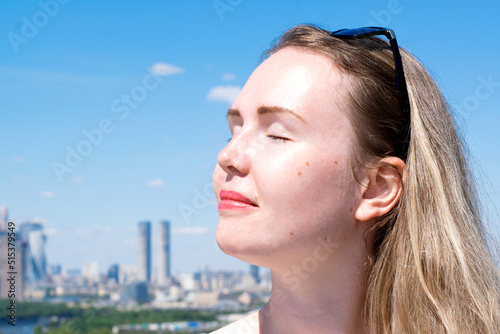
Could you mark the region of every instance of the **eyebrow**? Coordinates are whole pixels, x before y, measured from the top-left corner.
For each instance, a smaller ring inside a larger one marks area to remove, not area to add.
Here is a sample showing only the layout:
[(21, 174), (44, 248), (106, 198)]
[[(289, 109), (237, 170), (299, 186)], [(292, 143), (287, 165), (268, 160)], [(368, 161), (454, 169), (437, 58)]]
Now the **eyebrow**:
[[(257, 109), (257, 113), (260, 115), (268, 113), (278, 113), (291, 115), (295, 117), (306, 124), (307, 124), (307, 121), (298, 114), (291, 110), (280, 106), (267, 106), (263, 105)], [(241, 113), (238, 109), (230, 108), (227, 113), (226, 117), (233, 116), (237, 116), (241, 117)]]

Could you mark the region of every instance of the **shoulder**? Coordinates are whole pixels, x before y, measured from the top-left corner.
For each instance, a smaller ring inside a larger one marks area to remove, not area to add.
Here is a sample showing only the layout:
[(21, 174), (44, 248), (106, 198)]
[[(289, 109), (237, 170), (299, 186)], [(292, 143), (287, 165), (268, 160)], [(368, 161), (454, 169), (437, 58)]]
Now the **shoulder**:
[(258, 311), (249, 315), (218, 330), (211, 333), (212, 334), (238, 334), (242, 333), (249, 334), (259, 334), (259, 313)]

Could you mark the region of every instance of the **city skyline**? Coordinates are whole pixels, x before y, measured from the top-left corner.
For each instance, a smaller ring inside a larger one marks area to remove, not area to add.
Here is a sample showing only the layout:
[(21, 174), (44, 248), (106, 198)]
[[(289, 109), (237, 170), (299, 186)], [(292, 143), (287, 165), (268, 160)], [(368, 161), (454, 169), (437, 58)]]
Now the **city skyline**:
[[(138, 223), (138, 262), (134, 264), (113, 263), (107, 266), (101, 266), (97, 260), (83, 263), (80, 268), (70, 267), (65, 267), (58, 263), (51, 262), (45, 250), (46, 237), (42, 223), (36, 222), (24, 222), (17, 225), (19, 229), (16, 234), (17, 238), (15, 255), (17, 260), (16, 265), (17, 276), (22, 278), (22, 286), (26, 285), (31, 288), (37, 288), (46, 284), (55, 276), (62, 275), (73, 275), (77, 274), (87, 278), (90, 283), (100, 281), (102, 277), (114, 278), (117, 282), (128, 281), (122, 277), (123, 270), (130, 272), (126, 273), (133, 282), (153, 283), (161, 287), (166, 287), (172, 284), (170, 241), (170, 223), (167, 219), (156, 224), (159, 231), (158, 236), (158, 250), (153, 250), (151, 245), (153, 225), (150, 221), (143, 221)], [(249, 265), (249, 273), (259, 284), (259, 266)], [(0, 243), (5, 249), (9, 230), (0, 228)], [(0, 261), (3, 273), (7, 272), (7, 257), (0, 257)], [(153, 253), (158, 253), (157, 265), (153, 267), (152, 258)], [(208, 271), (209, 267), (205, 265), (197, 269), (197, 271)], [(3, 207), (0, 211), (3, 211), (3, 216), (0, 222), (6, 217), (7, 208)], [(194, 273), (192, 272), (177, 272), (181, 275)], [(10, 220), (6, 219), (6, 227)], [(1, 288), (5, 286), (0, 284)]]
[[(2, 63), (0, 67), (0, 86), (3, 92), (2, 127), (0, 133), (0, 204), (8, 208), (8, 216), (19, 228), (23, 222), (43, 223), (48, 264), (83, 270), (84, 263), (99, 262), (99, 272), (105, 272), (111, 264), (138, 265), (137, 223), (170, 221), (171, 274), (193, 272), (205, 264), (214, 269), (247, 269), (248, 264), (224, 254), (218, 247), (215, 239), (218, 217), (211, 177), (218, 154), (230, 136), (225, 113), (259, 62), (260, 55), (276, 37), (295, 24), (312, 23), (329, 30), (363, 26), (387, 26), (395, 31), (400, 45), (416, 55), (436, 79), (448, 100), (472, 154), (472, 166), (479, 179), (480, 192), (490, 233), (498, 240), (500, 235), (500, 149), (495, 136), (500, 119), (500, 75), (498, 29), (494, 24), (500, 3), (488, 1), (471, 4), (444, 2), (429, 3), (404, 0), (362, 1), (338, 4), (323, 0), (285, 2), (207, 1), (197, 3), (153, 1), (146, 3), (132, 1), (119, 3), (87, 1), (34, 0), (19, 2), (6, 1), (0, 4)], [(159, 272), (160, 235), (153, 230), (151, 237), (151, 274)], [(426, 30), (439, 32), (439, 38), (430, 38), (421, 28), (424, 19)]]
[[(23, 256), (27, 259), (23, 266), (29, 280), (35, 281), (44, 280), (48, 273), (52, 273), (52, 266), (58, 271), (83, 272), (87, 266), (98, 264), (99, 274), (104, 275), (113, 267), (117, 265), (123, 265), (137, 268), (140, 281), (152, 281), (153, 279), (161, 284), (166, 284), (172, 275), (171, 265), (172, 261), (172, 255), (170, 251), (171, 237), (170, 220), (163, 220), (155, 224), (149, 221), (142, 221), (137, 224), (135, 234), (139, 236), (137, 246), (137, 259), (135, 263), (129, 261), (122, 263), (112, 260), (101, 262), (91, 258), (81, 263), (70, 266), (52, 260), (46, 253), (47, 236), (43, 222), (38, 220), (19, 222), (13, 219), (5, 219), (5, 226), (9, 221), (15, 223), (18, 240), (18, 244), (23, 244)], [(188, 273), (205, 268), (207, 264), (203, 263)], [(8, 207), (0, 207), (0, 212), (8, 212)], [(0, 216), (0, 224), (8, 215)], [(188, 272), (176, 270), (176, 275)], [(158, 233), (154, 234), (155, 229)]]

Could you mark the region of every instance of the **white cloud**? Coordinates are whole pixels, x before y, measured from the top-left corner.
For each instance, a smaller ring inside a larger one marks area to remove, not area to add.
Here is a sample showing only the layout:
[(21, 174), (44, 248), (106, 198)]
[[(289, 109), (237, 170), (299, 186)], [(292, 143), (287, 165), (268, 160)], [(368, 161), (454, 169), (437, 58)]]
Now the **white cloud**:
[(173, 229), (173, 233), (177, 234), (194, 235), (208, 234), (208, 229), (205, 228), (200, 226), (196, 226), (194, 227), (189, 227), (175, 228)]
[(74, 231), (75, 235), (80, 236), (89, 236), (91, 234), (89, 230), (85, 229), (80, 229), (82, 228), (78, 229), (77, 229)]
[(149, 186), (147, 187), (161, 187), (165, 185), (164, 181), (163, 180), (158, 178), (159, 179), (156, 179), (149, 181), (147, 185)]
[(165, 76), (182, 73), (184, 72), (184, 70), (174, 65), (169, 64), (160, 62), (153, 64), (151, 69), (154, 74), (161, 76)]
[(14, 181), (19, 182), (26, 181), (27, 179), (28, 178), (22, 175), (14, 174), (16, 175), (12, 175), (11, 179)]
[(85, 179), (82, 177), (75, 177), (70, 180), (70, 182), (73, 184), (81, 184), (85, 182)]
[(112, 228), (108, 226), (99, 225), (95, 225), (92, 227), (94, 231), (95, 231), (99, 234), (109, 233), (113, 233), (113, 229)]
[(54, 197), (54, 192), (50, 191), (44, 191), (40, 193), (40, 197), (45, 198), (50, 198)]
[(223, 80), (226, 81), (231, 81), (235, 79), (236, 78), (234, 74), (228, 73), (224, 73), (222, 77)]
[(21, 156), (15, 156), (13, 159), (14, 162), (18, 163), (23, 161), (25, 159)]
[(207, 100), (212, 101), (221, 101), (226, 102), (230, 104), (232, 104), (240, 92), (242, 87), (236, 86), (226, 85), (228, 86), (217, 86), (212, 88), (207, 95)]

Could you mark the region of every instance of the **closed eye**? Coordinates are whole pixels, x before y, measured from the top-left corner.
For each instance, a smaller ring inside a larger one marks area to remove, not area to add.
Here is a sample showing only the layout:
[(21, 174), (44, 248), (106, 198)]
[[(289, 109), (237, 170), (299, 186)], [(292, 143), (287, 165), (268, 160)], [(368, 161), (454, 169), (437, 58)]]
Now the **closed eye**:
[(283, 137), (276, 136), (272, 135), (268, 135), (266, 136), (272, 139), (272, 140), (286, 142), (284, 141), (289, 141), (290, 139)]
[[(276, 136), (272, 135), (267, 135), (267, 137), (268, 137), (275, 141), (280, 141), (284, 142), (286, 141), (290, 141), (290, 139), (283, 137)], [(232, 139), (232, 137), (231, 137), (227, 139), (227, 142), (230, 142)]]

